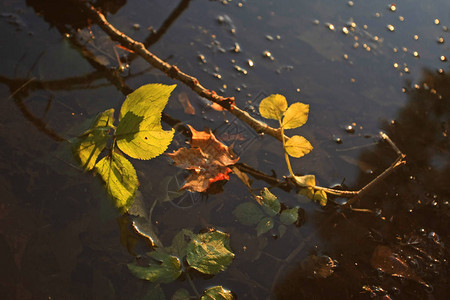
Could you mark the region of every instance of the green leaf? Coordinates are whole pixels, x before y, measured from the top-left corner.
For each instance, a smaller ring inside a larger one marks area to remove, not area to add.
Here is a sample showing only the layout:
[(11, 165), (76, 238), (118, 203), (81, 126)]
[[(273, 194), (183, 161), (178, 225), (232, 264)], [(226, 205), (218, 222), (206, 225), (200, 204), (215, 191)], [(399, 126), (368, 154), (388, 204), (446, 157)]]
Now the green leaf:
[(127, 210), (132, 203), (138, 186), (138, 181), (135, 169), (129, 161), (125, 157), (118, 153), (113, 152), (111, 155), (105, 157), (95, 165), (96, 170), (103, 180), (105, 184), (107, 192), (114, 201), (116, 207), (123, 210)]
[(108, 131), (113, 128), (114, 116), (113, 118), (114, 109), (109, 109), (99, 114), (89, 130), (88, 130), (81, 135), (74, 144), (72, 148), (73, 154), (80, 162), (84, 170), (88, 171), (94, 168), (97, 159), (99, 155), (106, 146), (109, 138)]
[(214, 231), (197, 235), (188, 245), (187, 252), (187, 263), (193, 268), (205, 274), (212, 274), (214, 275), (226, 269), (228, 265), (232, 262), (234, 256), (229, 245), (229, 235), (220, 231)]
[(139, 298), (139, 300), (165, 300), (166, 298), (164, 292), (161, 287), (160, 284), (151, 283), (147, 291), (143, 297)]
[(309, 110), (309, 105), (298, 102), (291, 105), (290, 105), (284, 115), (284, 117), (282, 123), (282, 127), (285, 129), (293, 129), (299, 127), (303, 125), (307, 122)]
[(298, 195), (299, 194), (303, 195), (312, 200), (314, 196), (314, 189), (309, 187), (307, 188), (302, 188), (298, 191)]
[(246, 202), (237, 206), (233, 211), (233, 213), (240, 223), (248, 226), (255, 225), (265, 216), (258, 205), (252, 202)]
[(128, 267), (135, 277), (157, 283), (168, 283), (172, 282), (178, 278), (182, 273), (180, 260), (176, 257), (168, 254), (160, 250), (155, 250), (157, 251), (150, 252), (150, 257), (154, 259), (157, 262), (152, 262), (146, 267), (133, 264), (128, 264)]
[(286, 99), (283, 95), (277, 94), (273, 95), (271, 95), (262, 100), (259, 107), (260, 114), (265, 118), (270, 119), (281, 120), (282, 117), (287, 108), (287, 103)]
[[(181, 259), (182, 258), (187, 255), (187, 247), (189, 239), (194, 235), (191, 231), (187, 229), (183, 229), (174, 236), (171, 246), (166, 248), (167, 251), (175, 255)], [(188, 237), (188, 240), (186, 240), (186, 237)]]
[(273, 216), (279, 213), (281, 206), (280, 202), (277, 197), (273, 194), (265, 187), (264, 188), (261, 192), (263, 208), (265, 208), (264, 210), (269, 216)]
[(288, 154), (293, 157), (299, 158), (309, 153), (313, 148), (309, 141), (303, 137), (302, 136), (294, 135), (287, 142), (286, 140), (285, 149)]
[(170, 94), (176, 85), (169, 86), (160, 84), (149, 84), (141, 87), (132, 93), (128, 95), (122, 106), (119, 117), (119, 124), (116, 131), (116, 138), (117, 146), (126, 154), (134, 158), (147, 160), (155, 157), (163, 153), (167, 148), (173, 138), (174, 130), (168, 131), (163, 130), (161, 124), (161, 114), (169, 99)]
[(294, 178), (297, 184), (302, 187), (315, 187), (316, 182), (315, 181), (315, 176), (313, 175), (306, 175), (302, 176), (294, 176)]
[(226, 290), (221, 286), (214, 286), (205, 290), (201, 298), (201, 300), (232, 300), (233, 298), (231, 291), (227, 290)]
[(257, 234), (257, 236), (259, 236), (264, 233), (265, 233), (270, 230), (274, 227), (274, 220), (270, 217), (265, 217), (258, 223), (256, 228)]
[(319, 190), (314, 193), (314, 195), (313, 200), (319, 202), (321, 206), (326, 206), (327, 202), (327, 195), (325, 191)]
[(172, 300), (188, 300), (190, 299), (190, 295), (189, 291), (183, 288), (180, 288), (174, 293), (171, 299)]
[(278, 234), (280, 238), (283, 237), (287, 230), (287, 227), (285, 225), (281, 224), (278, 227)]
[(298, 218), (298, 208), (294, 208), (290, 209), (287, 209), (282, 211), (280, 215), (280, 221), (285, 225), (290, 225), (296, 222)]

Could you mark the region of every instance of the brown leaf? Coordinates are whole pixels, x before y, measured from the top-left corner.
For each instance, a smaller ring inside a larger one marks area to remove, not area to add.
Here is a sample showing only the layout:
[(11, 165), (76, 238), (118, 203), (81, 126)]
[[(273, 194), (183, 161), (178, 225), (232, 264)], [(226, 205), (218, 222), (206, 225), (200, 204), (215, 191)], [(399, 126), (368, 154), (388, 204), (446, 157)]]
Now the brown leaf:
[(193, 171), (186, 180), (183, 189), (199, 192), (205, 192), (211, 184), (215, 182), (229, 179), (228, 174), (233, 171), (227, 166), (233, 165), (240, 159), (235, 157), (229, 148), (216, 139), (212, 133), (197, 131), (188, 125), (192, 133), (191, 149), (181, 148), (174, 152), (167, 155), (173, 159), (176, 166)]
[(181, 92), (178, 96), (178, 99), (180, 103), (183, 107), (186, 114), (195, 115), (195, 109), (190, 102), (190, 101), (187, 94), (185, 92)]

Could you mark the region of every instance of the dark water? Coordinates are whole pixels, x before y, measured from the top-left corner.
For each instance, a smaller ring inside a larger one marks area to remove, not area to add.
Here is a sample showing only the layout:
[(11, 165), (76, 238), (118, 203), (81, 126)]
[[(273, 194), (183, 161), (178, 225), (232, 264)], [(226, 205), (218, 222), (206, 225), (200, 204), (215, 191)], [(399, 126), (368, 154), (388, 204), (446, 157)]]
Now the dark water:
[[(237, 105), (252, 113), (262, 98), (273, 93), (284, 94), (289, 102), (301, 101), (310, 104), (310, 116), (307, 124), (293, 133), (302, 134), (311, 141), (315, 149), (303, 158), (293, 160), (294, 171), (304, 174), (314, 174), (322, 186), (344, 183), (351, 189), (359, 189), (396, 160), (395, 152), (378, 138), (378, 131), (385, 131), (407, 156), (407, 163), (370, 191), (354, 207), (366, 211), (349, 211), (331, 203), (324, 209), (296, 195), (274, 188), (273, 192), (288, 206), (299, 206), (305, 210), (304, 224), (300, 227), (290, 226), (281, 238), (276, 230), (257, 238), (253, 228), (240, 225), (231, 212), (238, 204), (251, 198), (245, 186), (233, 175), (222, 193), (203, 198), (189, 194), (172, 202), (161, 202), (184, 175), (163, 157), (146, 162), (133, 161), (138, 171), (143, 204), (148, 209), (157, 200), (152, 216), (154, 229), (165, 246), (181, 228), (202, 229), (213, 227), (231, 233), (231, 245), (236, 257), (228, 270), (209, 279), (192, 273), (195, 286), (200, 291), (214, 285), (221, 285), (233, 291), (239, 299), (445, 299), (450, 296), (448, 266), (450, 175), (450, 78), (448, 65), (450, 33), (450, 3), (446, 1), (400, 1), (392, 12), (387, 1), (300, 1), (118, 1), (95, 1), (107, 14), (107, 18), (114, 26), (140, 41), (147, 40), (152, 52), (197, 78), (206, 87), (227, 96), (235, 96)], [(74, 137), (85, 129), (99, 112), (112, 107), (118, 109), (129, 91), (150, 82), (175, 83), (140, 59), (119, 48), (70, 1), (2, 0), (0, 6), (1, 54), (0, 89), (0, 189), (1, 193), (0, 212), (0, 294), (5, 299), (147, 299), (153, 286), (132, 276), (125, 265), (149, 249), (130, 228), (127, 219), (117, 217), (97, 179), (80, 171), (71, 156), (68, 146), (55, 140), (55, 136)], [(230, 135), (238, 133), (243, 139), (234, 142), (241, 161), (267, 174), (288, 175), (280, 143), (272, 138), (258, 136), (230, 115), (213, 111), (189, 89), (179, 83), (165, 112), (175, 118), (198, 129), (209, 127), (227, 143)], [(186, 279), (182, 278), (173, 283), (161, 286), (168, 300), (178, 288), (191, 289)], [(185, 92), (197, 114), (188, 116), (178, 98)], [(129, 57), (129, 67), (120, 73), (116, 55)], [(184, 136), (177, 134), (170, 151), (184, 144)], [(255, 189), (267, 186), (263, 181), (253, 180)], [(263, 54), (267, 50), (273, 59)]]

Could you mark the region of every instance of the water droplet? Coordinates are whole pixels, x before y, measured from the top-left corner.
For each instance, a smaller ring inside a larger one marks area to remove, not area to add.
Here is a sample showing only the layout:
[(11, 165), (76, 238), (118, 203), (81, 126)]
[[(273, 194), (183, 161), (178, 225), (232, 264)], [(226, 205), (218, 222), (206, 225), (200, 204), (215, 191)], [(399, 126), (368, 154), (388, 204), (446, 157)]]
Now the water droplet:
[(419, 38), (419, 36), (417, 35), (415, 35), (413, 36), (414, 40), (418, 40)]
[(391, 3), (389, 7), (390, 11), (395, 12), (396, 10), (396, 6), (394, 3), (392, 5)]
[(439, 37), (437, 41), (439, 44), (443, 44), (444, 42), (444, 38), (443, 37)]
[(274, 58), (271, 53), (272, 52), (270, 52), (266, 50), (265, 50), (262, 55), (264, 55), (262, 56), (271, 59), (269, 60), (274, 60)]
[(342, 144), (342, 142), (341, 138), (337, 137), (337, 139), (336, 137), (334, 141), (338, 144)]
[(346, 36), (349, 32), (348, 30), (347, 27), (343, 27), (342, 30), (342, 31)]
[(345, 127), (345, 131), (348, 133), (349, 133), (353, 134), (355, 131), (354, 127), (352, 125), (348, 125)]
[(388, 24), (387, 27), (388, 30), (392, 32), (395, 30), (394, 26), (390, 24)]
[(447, 60), (447, 59), (443, 54), (442, 56), (441, 54), (440, 59), (442, 62), (446, 62)]
[(414, 57), (419, 58), (419, 53), (416, 51), (414, 51), (413, 54)]
[(410, 71), (408, 67), (404, 67), (404, 72), (406, 73), (410, 73)]
[(334, 31), (335, 31), (335, 26), (333, 24), (329, 23), (325, 23), (325, 25), (329, 30)]
[(440, 20), (436, 18), (434, 21), (434, 24), (439, 25), (440, 24)]
[(393, 65), (395, 69), (396, 67), (396, 70), (399, 66), (398, 63), (394, 63)]

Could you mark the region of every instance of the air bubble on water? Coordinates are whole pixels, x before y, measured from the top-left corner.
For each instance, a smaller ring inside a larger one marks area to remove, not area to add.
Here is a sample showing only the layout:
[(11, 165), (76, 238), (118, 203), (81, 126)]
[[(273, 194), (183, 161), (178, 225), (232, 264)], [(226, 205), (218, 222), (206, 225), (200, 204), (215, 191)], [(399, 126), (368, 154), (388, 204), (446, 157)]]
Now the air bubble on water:
[(439, 37), (437, 40), (437, 41), (439, 44), (443, 44), (444, 42), (444, 38), (443, 37)]
[(393, 64), (394, 68), (398, 69), (399, 65), (398, 63), (395, 63)]
[(436, 25), (439, 25), (440, 24), (440, 20), (436, 18), (434, 21), (435, 26)]
[(353, 134), (355, 131), (354, 127), (352, 125), (348, 125), (345, 127), (345, 131), (348, 133), (349, 133)]
[(241, 52), (241, 48), (239, 44), (236, 42), (235, 41), (234, 47), (230, 50), (233, 52), (237, 53)]
[(355, 49), (359, 47), (359, 43), (357, 42), (356, 41), (353, 45), (353, 49), (354, 47)]
[(327, 22), (326, 24), (325, 22), (325, 25), (329, 30), (334, 31), (335, 31), (335, 26), (332, 24)]
[(406, 73), (410, 73), (410, 71), (408, 67), (404, 67), (404, 72)]
[(352, 1), (348, 1), (347, 4), (348, 6), (352, 7), (354, 4), (354, 2)]
[(404, 21), (404, 17), (403, 16), (399, 16), (399, 21), (403, 22)]
[(316, 19), (313, 21), (313, 24), (318, 25), (320, 24), (320, 21)]
[(442, 62), (446, 62), (447, 60), (447, 59), (443, 54), (442, 56), (441, 54), (440, 59)]
[(248, 58), (247, 63), (250, 67), (253, 67), (254, 66), (254, 62), (250, 59), (249, 60)]
[(418, 84), (414, 84), (414, 88), (416, 89), (420, 89), (420, 86)]
[(402, 47), (403, 52), (407, 53), (406, 52), (409, 50), (405, 47)]
[(413, 38), (414, 40), (418, 40), (419, 38), (419, 36), (418, 35), (414, 35)]
[(393, 25), (389, 24), (387, 26), (388, 31), (389, 31), (393, 32), (395, 29), (395, 27)]
[(344, 54), (343, 57), (345, 60), (349, 60), (347, 59), (349, 58), (347, 54)]
[(262, 56), (271, 60), (274, 60), (274, 58), (271, 53), (271, 52), (268, 51), (268, 50), (264, 50), (266, 51), (263, 51), (262, 55), (264, 55)]
[(396, 10), (396, 5), (393, 3), (389, 5), (389, 10), (393, 12), (397, 11)]
[(348, 30), (347, 27), (343, 27), (342, 30), (342, 31), (346, 36), (349, 32)]
[(381, 17), (381, 13), (377, 12), (376, 14), (375, 12), (375, 17), (380, 18)]

